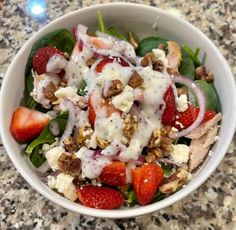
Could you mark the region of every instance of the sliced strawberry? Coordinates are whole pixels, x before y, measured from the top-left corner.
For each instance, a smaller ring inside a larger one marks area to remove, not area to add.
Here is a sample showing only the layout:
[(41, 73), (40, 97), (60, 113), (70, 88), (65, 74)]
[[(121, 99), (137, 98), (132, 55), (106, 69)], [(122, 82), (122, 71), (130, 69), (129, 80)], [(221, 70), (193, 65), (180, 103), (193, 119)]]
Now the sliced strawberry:
[(86, 186), (82, 186), (78, 188), (77, 187), (77, 192), (79, 200), (83, 205), (88, 207), (100, 209), (114, 209), (119, 207), (123, 205), (124, 203), (124, 198), (121, 192), (110, 188), (94, 186), (92, 185), (88, 185)]
[[(189, 105), (188, 109), (184, 112), (176, 112), (176, 120), (174, 126), (176, 128), (179, 130), (182, 130), (187, 128), (191, 125), (193, 124), (193, 123), (196, 119), (200, 110), (192, 105)], [(216, 112), (214, 111), (207, 110), (205, 113), (205, 114), (204, 118), (202, 122), (205, 122), (213, 118), (216, 114)]]
[(164, 176), (163, 170), (162, 169), (159, 165), (153, 164), (145, 164), (141, 167), (135, 168), (132, 172), (132, 179), (133, 187), (139, 203), (141, 205), (145, 205), (149, 204), (152, 200), (158, 188), (161, 184), (163, 180)]
[(16, 140), (20, 142), (27, 142), (37, 137), (48, 123), (50, 117), (46, 114), (44, 114), (40, 112), (23, 107), (18, 107), (14, 113), (12, 118), (10, 127), (10, 131)]
[(33, 68), (40, 76), (40, 74), (44, 74), (46, 71), (46, 67), (49, 60), (52, 56), (56, 54), (60, 55), (64, 57), (64, 56), (63, 52), (58, 49), (57, 48), (48, 46), (48, 47), (39, 48), (36, 52), (33, 58)]
[(129, 63), (124, 60), (123, 58), (114, 56), (110, 56), (110, 57), (105, 58), (97, 64), (96, 69), (96, 70), (98, 73), (102, 72), (103, 69), (106, 64), (111, 63), (115, 61), (119, 63), (121, 66), (125, 67), (129, 67)]
[(112, 164), (108, 165), (103, 169), (101, 175), (100, 173), (100, 178), (101, 182), (107, 185), (112, 186), (122, 186), (126, 184), (126, 171), (125, 164), (126, 163), (117, 161), (118, 162), (113, 162)]
[(165, 109), (162, 115), (162, 123), (165, 127), (166, 126), (172, 125), (175, 118), (175, 114), (176, 106), (174, 92), (172, 86), (169, 86), (169, 87), (165, 93), (163, 97), (163, 98), (165, 102)]
[[(120, 110), (117, 109), (111, 104), (109, 99), (103, 99), (99, 108), (104, 109), (102, 110), (106, 109), (105, 110), (108, 118), (109, 117), (115, 112), (119, 112), (120, 114)], [(90, 123), (92, 127), (94, 127), (94, 123), (96, 118), (96, 114), (95, 109), (94, 110), (92, 99), (93, 101), (93, 95), (91, 95), (88, 101), (88, 118)]]

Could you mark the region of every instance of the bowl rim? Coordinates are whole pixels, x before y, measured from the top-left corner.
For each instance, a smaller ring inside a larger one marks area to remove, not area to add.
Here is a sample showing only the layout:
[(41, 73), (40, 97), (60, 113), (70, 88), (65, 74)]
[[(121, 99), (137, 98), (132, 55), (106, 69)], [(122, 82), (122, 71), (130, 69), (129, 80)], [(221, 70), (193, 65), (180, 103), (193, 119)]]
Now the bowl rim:
[[(65, 202), (67, 199), (60, 199), (56, 196), (47, 193), (43, 187), (38, 185), (24, 170), (14, 157), (14, 153), (12, 151), (6, 136), (6, 131), (0, 128), (0, 132), (3, 144), (9, 157), (16, 168), (27, 182), (42, 195), (56, 204), (74, 212), (89, 216), (107, 218), (128, 218), (148, 214), (169, 206), (185, 197), (195, 190), (206, 181), (222, 160), (229, 146), (234, 134), (236, 126), (236, 118), (232, 121), (232, 128), (227, 135), (231, 138), (225, 139), (225, 144), (221, 150), (222, 154), (216, 159), (214, 164), (210, 165), (206, 174), (202, 177), (198, 177), (193, 185), (185, 187), (171, 196), (163, 200), (146, 206), (142, 206), (135, 208), (112, 210), (106, 210), (90, 208), (81, 205), (73, 202)], [(102, 10), (103, 8), (116, 7), (116, 6), (123, 7), (136, 7), (140, 9), (151, 10), (155, 11), (158, 13), (165, 14), (173, 20), (177, 20), (187, 27), (190, 28), (198, 33), (218, 55), (228, 74), (229, 83), (235, 85), (234, 77), (225, 59), (218, 49), (206, 35), (186, 20), (167, 11), (159, 8), (154, 8), (154, 7), (141, 4), (133, 3), (116, 2), (116, 3), (97, 4), (92, 6), (82, 8), (71, 12), (57, 18), (44, 26), (31, 37), (29, 38), (18, 52), (9, 66), (2, 83), (0, 94), (0, 104), (3, 105), (4, 95), (7, 94), (5, 85), (7, 85), (8, 77), (12, 69), (30, 42), (46, 31), (48, 27), (59, 22), (59, 21), (64, 20), (68, 17), (79, 14), (79, 13), (88, 11), (92, 9)], [(4, 112), (1, 108), (0, 113), (0, 124), (2, 124), (4, 116)], [(234, 86), (233, 94), (236, 99), (236, 88)], [(236, 102), (231, 102), (234, 103), (233, 107), (236, 108)]]

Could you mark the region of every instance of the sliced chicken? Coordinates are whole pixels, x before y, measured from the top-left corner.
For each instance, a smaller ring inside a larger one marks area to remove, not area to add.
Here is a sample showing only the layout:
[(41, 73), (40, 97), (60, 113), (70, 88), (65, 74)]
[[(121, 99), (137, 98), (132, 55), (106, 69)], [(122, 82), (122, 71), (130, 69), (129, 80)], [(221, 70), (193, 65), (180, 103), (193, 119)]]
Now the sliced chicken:
[(178, 75), (179, 75), (178, 67), (179, 67), (181, 60), (182, 57), (181, 48), (178, 43), (177, 43), (174, 41), (169, 41), (168, 44), (168, 53), (167, 57), (168, 61), (168, 70), (169, 74)]
[(189, 134), (185, 137), (192, 139), (197, 139), (203, 136), (204, 135), (214, 126), (222, 119), (222, 117), (221, 113), (216, 114), (211, 120), (210, 120), (202, 124), (195, 129)]
[(216, 125), (210, 129), (207, 134), (204, 135), (196, 139), (194, 139), (191, 141), (190, 148), (190, 152), (189, 169), (190, 173), (192, 171), (201, 164), (204, 159), (209, 151), (211, 145), (216, 141), (216, 137), (218, 129), (218, 125)]

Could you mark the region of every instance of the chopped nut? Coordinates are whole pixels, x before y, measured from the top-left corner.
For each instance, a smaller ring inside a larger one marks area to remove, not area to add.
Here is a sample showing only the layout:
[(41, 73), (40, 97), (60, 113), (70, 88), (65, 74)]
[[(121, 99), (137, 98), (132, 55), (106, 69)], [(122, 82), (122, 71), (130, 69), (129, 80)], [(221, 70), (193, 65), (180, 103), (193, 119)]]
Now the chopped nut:
[(108, 84), (104, 86), (103, 91), (103, 97), (106, 98), (110, 98), (110, 97), (118, 95), (121, 91), (122, 93), (123, 88), (123, 84), (120, 80), (116, 79), (118, 80), (113, 80), (110, 82), (108, 82)]
[(160, 146), (161, 138), (161, 131), (159, 130), (154, 130), (149, 140), (149, 142), (147, 146), (149, 148), (155, 148)]
[(63, 153), (58, 160), (58, 165), (61, 170), (66, 173), (71, 174), (76, 174), (80, 173), (81, 167), (80, 163), (81, 163), (80, 159), (78, 158), (73, 158), (72, 155), (70, 155)]
[(127, 114), (124, 119), (123, 126), (123, 132), (125, 137), (129, 140), (131, 139), (138, 126), (138, 120), (136, 116), (129, 114)]
[(69, 152), (75, 152), (77, 151), (79, 147), (78, 146), (75, 142), (73, 138), (73, 137), (70, 136), (70, 137), (65, 138), (63, 142), (65, 150)]
[(144, 67), (149, 66), (149, 64), (154, 64), (157, 60), (155, 56), (152, 52), (150, 52), (146, 54), (141, 61), (141, 65)]
[(164, 69), (164, 64), (162, 60), (158, 60), (157, 58), (157, 62), (156, 60), (153, 64), (153, 69), (157, 71), (162, 72)]
[(208, 70), (207, 70), (205, 66), (201, 66), (195, 69), (195, 74), (197, 79), (202, 80), (209, 82), (210, 82), (214, 80), (214, 76), (212, 72)]
[(184, 168), (180, 168), (173, 174), (169, 177), (167, 179), (165, 183), (160, 186), (159, 191), (160, 189), (160, 192), (169, 194), (172, 193), (176, 192), (177, 190), (181, 188), (182, 184), (183, 186), (186, 181), (187, 181), (188, 173)]
[(132, 87), (132, 88), (136, 88), (142, 85), (144, 81), (140, 74), (136, 71), (134, 71), (131, 76), (128, 82), (128, 85)]
[(109, 141), (102, 139), (98, 137), (96, 139), (97, 141), (97, 145), (100, 147), (98, 148), (104, 149), (110, 144)]
[(44, 88), (42, 89), (44, 97), (51, 101), (52, 102), (57, 100), (57, 97), (53, 94), (56, 92), (57, 88), (53, 83), (54, 82), (50, 82), (46, 87), (42, 87)]
[(146, 150), (148, 151), (147, 156), (146, 155), (145, 159), (147, 163), (151, 163), (155, 161), (157, 157), (158, 158), (164, 157), (162, 155), (162, 150), (159, 148), (154, 148)]
[(80, 146), (81, 145), (86, 142), (84, 141), (88, 139), (92, 136), (93, 132), (93, 129), (89, 126), (85, 126), (87, 127), (83, 127), (79, 128), (77, 138), (77, 142)]
[(154, 162), (156, 158), (154, 154), (152, 152), (148, 152), (147, 156), (145, 156), (145, 159), (148, 164), (149, 162), (149, 164)]
[(187, 95), (188, 97), (188, 91), (187, 87), (180, 87), (182, 88), (177, 88), (177, 92), (178, 96), (183, 95)]
[(161, 139), (161, 145), (160, 147), (163, 151), (163, 155), (165, 156), (169, 156), (169, 155), (173, 150), (173, 145), (172, 147), (173, 140), (174, 139), (172, 139), (167, 136), (162, 136)]
[(88, 59), (86, 63), (87, 66), (90, 67), (95, 63), (96, 59), (92, 57), (93, 58)]

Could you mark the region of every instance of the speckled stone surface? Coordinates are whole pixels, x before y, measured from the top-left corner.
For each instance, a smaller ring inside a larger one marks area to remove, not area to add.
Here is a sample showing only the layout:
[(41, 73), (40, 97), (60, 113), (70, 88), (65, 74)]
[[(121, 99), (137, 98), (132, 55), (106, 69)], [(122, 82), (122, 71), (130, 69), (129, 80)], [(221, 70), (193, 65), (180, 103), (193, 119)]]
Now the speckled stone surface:
[[(76, 214), (50, 202), (39, 194), (32, 188), (28, 184), (18, 173), (10, 161), (1, 142), (0, 151), (0, 229), (100, 229), (146, 229), (150, 230), (159, 229), (210, 229), (228, 229), (226, 230), (236, 229), (236, 149), (233, 141), (226, 156), (218, 168), (210, 178), (202, 186), (189, 196), (173, 205), (151, 215), (136, 218), (121, 220), (113, 220), (88, 217)], [(196, 0), (160, 1), (162, 0), (144, 1), (134, 1), (135, 2), (159, 7), (179, 14), (193, 24), (207, 35), (215, 44), (220, 50), (226, 58), (232, 69), (235, 76), (236, 74), (236, 0)], [(40, 19), (37, 19), (29, 15), (26, 10), (26, 1), (21, 0), (9, 1), (0, 1), (0, 80), (1, 82), (9, 64), (17, 52), (28, 38), (44, 25), (55, 18), (73, 10), (98, 3), (105, 2), (109, 2), (108, 0), (100, 1), (83, 1), (57, 0), (47, 1), (46, 16)]]

